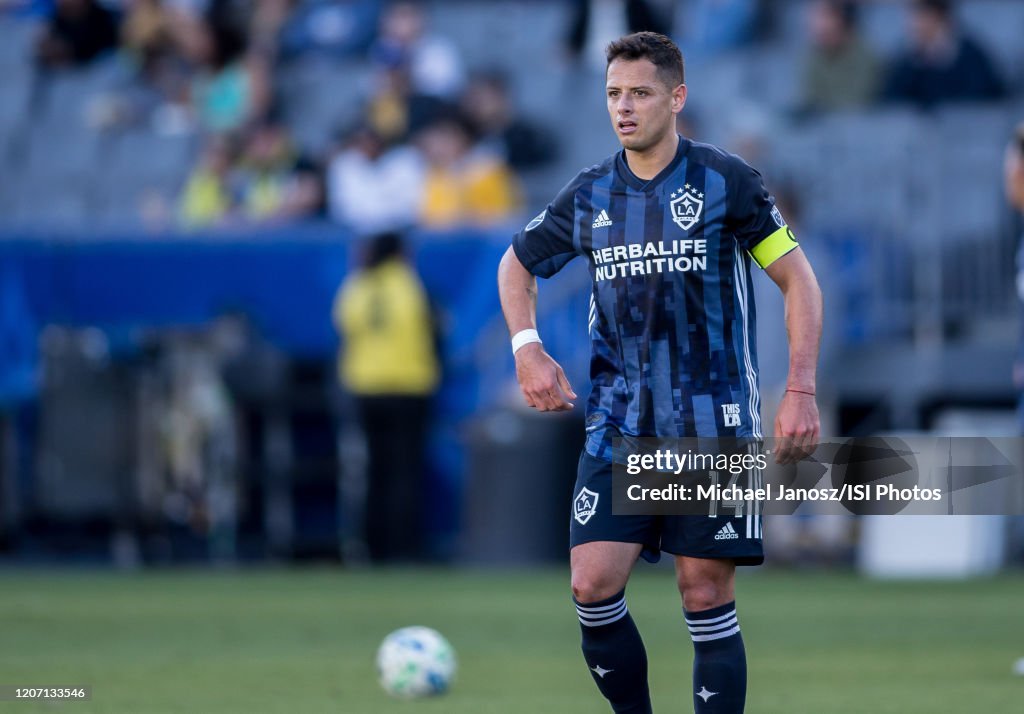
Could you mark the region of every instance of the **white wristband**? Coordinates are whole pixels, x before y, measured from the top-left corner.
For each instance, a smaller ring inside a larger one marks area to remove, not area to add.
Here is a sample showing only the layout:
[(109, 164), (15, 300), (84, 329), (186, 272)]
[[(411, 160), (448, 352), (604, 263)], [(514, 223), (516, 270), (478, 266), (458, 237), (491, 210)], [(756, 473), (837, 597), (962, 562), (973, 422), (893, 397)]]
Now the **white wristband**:
[(522, 347), (530, 343), (542, 343), (537, 329), (526, 329), (520, 331), (513, 336), (511, 342), (513, 355)]

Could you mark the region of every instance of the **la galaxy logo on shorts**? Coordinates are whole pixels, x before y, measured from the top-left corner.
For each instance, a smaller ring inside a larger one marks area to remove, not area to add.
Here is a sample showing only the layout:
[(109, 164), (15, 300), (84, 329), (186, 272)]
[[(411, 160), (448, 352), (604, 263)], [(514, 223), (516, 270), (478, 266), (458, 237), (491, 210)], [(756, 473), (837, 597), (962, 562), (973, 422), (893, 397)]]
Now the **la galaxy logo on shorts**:
[(574, 500), (574, 517), (581, 525), (585, 525), (596, 511), (597, 504), (600, 495), (584, 487), (579, 493)]
[(669, 206), (673, 221), (683, 229), (688, 230), (694, 226), (700, 218), (704, 204), (703, 199), (704, 195), (694, 187), (687, 183), (684, 187), (672, 192), (672, 199)]

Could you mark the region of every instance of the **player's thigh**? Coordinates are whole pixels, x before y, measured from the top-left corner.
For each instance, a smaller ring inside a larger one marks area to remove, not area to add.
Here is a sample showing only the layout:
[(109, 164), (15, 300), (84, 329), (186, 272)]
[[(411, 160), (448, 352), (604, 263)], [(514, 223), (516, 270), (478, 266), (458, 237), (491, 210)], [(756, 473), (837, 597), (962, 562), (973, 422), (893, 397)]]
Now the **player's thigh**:
[(613, 513), (613, 489), (612, 464), (591, 456), (585, 452), (580, 457), (570, 516), (569, 541), (570, 549), (592, 542), (612, 542), (644, 545), (644, 556), (653, 562), (658, 560), (660, 533), (660, 518), (652, 515), (625, 515)]
[(684, 607), (688, 611), (701, 611), (725, 604), (735, 599), (735, 576), (736, 564), (734, 560), (726, 558), (702, 558), (686, 556), (675, 556), (675, 563), (677, 581)]
[(573, 595), (579, 603), (594, 602), (609, 598), (624, 588), (643, 546), (639, 543), (604, 541), (593, 541), (574, 546), (570, 552), (571, 578)]

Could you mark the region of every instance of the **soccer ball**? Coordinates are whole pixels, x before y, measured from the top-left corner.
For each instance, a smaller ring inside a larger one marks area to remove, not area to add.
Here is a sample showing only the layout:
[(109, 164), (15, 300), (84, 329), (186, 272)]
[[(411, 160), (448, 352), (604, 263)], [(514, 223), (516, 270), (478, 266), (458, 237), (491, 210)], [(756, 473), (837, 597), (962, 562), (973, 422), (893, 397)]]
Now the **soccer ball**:
[(447, 640), (435, 630), (426, 627), (414, 626), (395, 630), (384, 639), (378, 650), (376, 660), (380, 684), (391, 695), (403, 698), (416, 698), (441, 694), (448, 690), (456, 670), (456, 662), (454, 652)]

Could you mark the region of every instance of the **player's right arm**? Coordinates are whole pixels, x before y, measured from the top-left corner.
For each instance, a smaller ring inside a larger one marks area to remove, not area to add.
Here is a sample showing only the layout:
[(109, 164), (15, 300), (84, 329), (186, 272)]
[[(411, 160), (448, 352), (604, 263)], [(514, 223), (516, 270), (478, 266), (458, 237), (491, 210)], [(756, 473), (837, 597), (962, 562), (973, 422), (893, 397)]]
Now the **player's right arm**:
[[(562, 368), (543, 348), (542, 343), (534, 342), (521, 347), (515, 352), (516, 372), (521, 390), (528, 405), (541, 411), (564, 411), (573, 409), (573, 404), (567, 400), (577, 397), (567, 379)], [(537, 279), (520, 262), (511, 246), (502, 258), (498, 273), (498, 284), (502, 308), (511, 336), (528, 329), (536, 329)]]
[[(561, 191), (552, 203), (513, 238), (512, 244), (503, 257), (498, 269), (498, 287), (502, 308), (511, 337), (524, 330), (536, 330), (537, 277), (551, 277), (576, 255), (573, 238), (574, 201), (576, 185), (575, 181)], [(527, 404), (541, 411), (567, 411), (574, 407), (570, 400), (577, 398), (561, 367), (544, 349), (541, 342), (531, 342), (520, 347), (515, 353), (517, 379)]]

